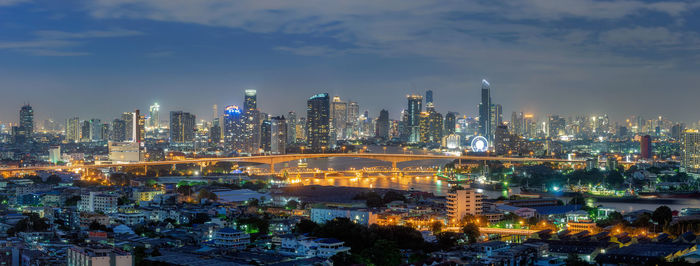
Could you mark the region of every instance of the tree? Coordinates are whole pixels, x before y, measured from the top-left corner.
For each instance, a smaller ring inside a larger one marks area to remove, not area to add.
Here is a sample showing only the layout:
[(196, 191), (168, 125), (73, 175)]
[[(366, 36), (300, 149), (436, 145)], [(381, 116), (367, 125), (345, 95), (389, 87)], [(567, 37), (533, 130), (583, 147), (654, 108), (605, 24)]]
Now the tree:
[(152, 251), (150, 255), (153, 257), (157, 256), (161, 256), (162, 255), (157, 247), (155, 247)]
[(566, 260), (565, 259), (565, 264), (568, 266), (583, 266), (590, 265), (590, 264), (584, 261), (579, 257), (575, 254), (571, 253), (569, 253)]
[(372, 247), (368, 249), (366, 249), (362, 252), (363, 256), (367, 258), (376, 265), (399, 265), (401, 262), (401, 255), (400, 251), (397, 247), (395, 242), (386, 240), (385, 239), (381, 239), (376, 241)]
[(462, 228), (462, 232), (464, 233), (467, 238), (468, 243), (472, 244), (477, 242), (478, 239), (480, 235), (479, 227), (475, 224), (473, 223), (469, 223)]
[(294, 229), (294, 232), (298, 234), (302, 234), (311, 233), (318, 229), (319, 225), (316, 223), (312, 221), (307, 219), (304, 219), (297, 223)]
[(196, 213), (192, 219), (190, 221), (191, 224), (203, 224), (210, 221), (211, 220), (210, 216), (206, 213)]
[(445, 231), (447, 232), (442, 232), (436, 235), (436, 239), (439, 247), (444, 250), (446, 249), (450, 249), (456, 246), (460, 237), (460, 234), (455, 232), (451, 232)]
[(434, 235), (436, 235), (442, 231), (443, 223), (440, 221), (434, 221), (431, 225), (431, 230)]
[(585, 206), (585, 199), (582, 194), (577, 194), (567, 203), (570, 205), (580, 205)]
[(385, 206), (384, 202), (382, 198), (378, 193), (374, 192), (369, 192), (364, 195), (366, 202), (366, 206), (370, 208), (380, 208)]
[(621, 186), (624, 182), (625, 181), (624, 177), (620, 172), (616, 171), (610, 171), (605, 181), (608, 185), (609, 186), (613, 188), (617, 188)]
[(672, 219), (672, 210), (667, 206), (664, 205), (659, 207), (652, 213), (652, 215), (651, 219), (661, 226), (667, 226), (668, 224)]
[(297, 209), (299, 205), (299, 202), (295, 200), (290, 200), (286, 203), (285, 207), (288, 209)]
[(383, 202), (384, 204), (389, 203), (393, 201), (406, 201), (406, 199), (404, 195), (398, 192), (394, 191), (388, 191), (384, 194), (383, 198)]

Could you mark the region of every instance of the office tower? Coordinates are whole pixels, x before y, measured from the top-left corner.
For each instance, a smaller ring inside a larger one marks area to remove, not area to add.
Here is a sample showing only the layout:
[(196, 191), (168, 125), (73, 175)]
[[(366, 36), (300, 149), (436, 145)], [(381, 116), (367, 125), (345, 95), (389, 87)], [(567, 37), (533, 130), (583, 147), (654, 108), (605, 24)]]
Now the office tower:
[(191, 114), (187, 112), (179, 111), (170, 111), (170, 144), (180, 144), (189, 143), (194, 141), (195, 134), (196, 120), (195, 115)]
[(305, 142), (307, 141), (306, 132), (307, 119), (304, 117), (300, 117), (297, 121), (295, 129), (296, 137), (296, 142)]
[(80, 132), (81, 128), (80, 125), (80, 121), (78, 117), (75, 117), (68, 119), (66, 123), (66, 140), (70, 142), (75, 142), (73, 143), (79, 142), (80, 138)]
[(89, 142), (90, 140), (90, 122), (89, 120), (85, 120), (81, 122), (80, 141), (83, 142)]
[(697, 130), (686, 130), (682, 133), (681, 140), (681, 166), (686, 172), (693, 173), (700, 173), (700, 132)]
[(380, 112), (378, 119), (377, 117), (376, 128), (375, 137), (378, 138), (385, 140), (389, 140), (390, 139), (389, 135), (390, 125), (389, 116), (389, 112), (386, 110), (382, 109)]
[(418, 142), (423, 143), (425, 144), (430, 142), (430, 133), (429, 135), (430, 127), (430, 113), (426, 112), (421, 112), (419, 118), (419, 127), (418, 125), (419, 133), (419, 137)]
[(12, 132), (13, 142), (17, 144), (25, 144), (32, 141), (33, 131), (34, 133), (33, 110), (30, 105), (25, 105), (21, 107), (19, 114), (19, 122), (18, 126), (12, 127)]
[(328, 93), (320, 93), (308, 98), (307, 105), (306, 136), (308, 145), (312, 151), (323, 151), (329, 147), (330, 141), (330, 120), (329, 122), (330, 103)]
[(685, 125), (683, 124), (676, 124), (672, 126), (670, 132), (671, 130), (671, 138), (675, 140), (680, 140), (681, 138), (682, 133), (684, 130)]
[(512, 112), (510, 126), (511, 134), (520, 136), (524, 136), (525, 127), (524, 122), (524, 116), (522, 112)]
[(433, 96), (433, 91), (431, 90), (427, 90), (425, 94), (425, 99), (426, 109), (434, 109)]
[(420, 136), (420, 142), (426, 144), (441, 143), (442, 139), (442, 134), (443, 126), (442, 121), (443, 119), (441, 114), (438, 113), (433, 109), (428, 110), (430, 111), (422, 112), (420, 116), (419, 126)]
[(641, 137), (640, 142), (640, 148), (641, 158), (644, 159), (651, 159), (652, 157), (652, 143), (651, 136), (649, 135), (645, 135)]
[(271, 123), (270, 128), (270, 154), (286, 154), (287, 130), (287, 124), (284, 116), (277, 116), (270, 119)]
[(55, 145), (57, 146), (50, 146), (49, 151), (49, 162), (55, 164), (60, 161), (61, 161), (61, 150), (59, 145)]
[(398, 138), (400, 138), (401, 135), (400, 130), (401, 130), (400, 126), (401, 122), (397, 120), (390, 120), (389, 137), (389, 139)]
[(459, 149), (461, 144), (461, 139), (460, 135), (454, 134), (448, 134), (450, 135), (446, 135), (443, 137), (441, 146), (448, 149), (453, 150)]
[(125, 121), (125, 126), (126, 124), (125, 130), (126, 134), (125, 137), (125, 141), (133, 141), (135, 136), (134, 131), (135, 127), (134, 126), (134, 113), (130, 112), (124, 112), (121, 117), (122, 120)]
[(447, 213), (451, 223), (458, 223), (467, 214), (477, 216), (483, 213), (482, 205), (483, 205), (482, 201), (483, 195), (472, 188), (468, 188), (464, 189), (460, 189), (447, 193)]
[(502, 116), (502, 106), (499, 104), (492, 104), (491, 107), (491, 125), (490, 127), (492, 138), (495, 133), (496, 127), (502, 125), (503, 121)]
[(262, 119), (259, 111), (257, 108), (257, 91), (253, 89), (245, 89), (244, 94), (243, 115), (244, 121), (243, 125), (244, 129), (243, 134), (243, 151), (250, 153), (256, 153), (260, 146), (261, 137), (260, 126)]
[(90, 119), (88, 123), (89, 123), (89, 132), (88, 137), (90, 141), (101, 141), (102, 135), (102, 124), (100, 119)]
[(519, 151), (515, 137), (509, 131), (507, 126), (503, 125), (499, 125), (499, 126), (495, 128), (494, 141), (494, 149), (497, 155), (505, 155), (510, 153), (508, 152), (513, 152), (517, 153)]
[(262, 120), (260, 133), (261, 131), (261, 143), (259, 148), (264, 152), (270, 152), (271, 144), (271, 122), (270, 120), (266, 118)]
[(209, 135), (209, 143), (216, 145), (220, 143), (221, 142), (221, 138), (222, 132), (221, 134), (222, 129), (219, 118), (214, 118), (211, 126), (208, 133)]
[(291, 111), (288, 114), (286, 122), (287, 124), (287, 144), (292, 144), (296, 142), (297, 135), (296, 133), (297, 117), (295, 112)]
[(121, 119), (114, 119), (112, 122), (111, 140), (114, 141), (118, 142), (122, 142), (126, 141), (127, 132), (126, 131), (126, 121), (125, 121)]
[(359, 106), (357, 102), (350, 101), (348, 105), (347, 118), (348, 124), (346, 127), (347, 132), (346, 135), (349, 138), (353, 139), (357, 139), (359, 135), (358, 124), (360, 115), (359, 112)]
[(537, 131), (537, 127), (535, 119), (533, 114), (524, 114), (523, 117), (523, 131), (522, 135), (527, 138), (535, 138), (536, 136)]
[(234, 105), (231, 105), (224, 108), (224, 123), (223, 127), (224, 133), (224, 141), (230, 149), (243, 152), (242, 151), (245, 142), (245, 138), (244, 134), (245, 126), (244, 127), (245, 122), (243, 117), (242, 112), (238, 106)]
[(455, 134), (456, 130), (456, 113), (452, 112), (448, 112), (445, 116), (444, 125), (444, 135), (448, 135)]
[(420, 141), (420, 119), (422, 107), (422, 96), (418, 95), (407, 95), (408, 102), (408, 106), (407, 110), (408, 114), (407, 120), (408, 140), (409, 143), (416, 143)]
[(158, 103), (155, 103), (149, 107), (149, 126), (151, 130), (155, 130), (159, 128), (160, 126), (159, 113), (160, 107)]
[(101, 134), (100, 139), (101, 141), (105, 141), (109, 140), (110, 132), (110, 124), (108, 123), (102, 123), (101, 128)]
[(132, 123), (132, 129), (133, 131), (132, 136), (134, 136), (133, 142), (137, 142), (140, 143), (144, 142), (145, 138), (145, 118), (144, 116), (140, 114), (140, 110), (136, 109), (132, 114), (133, 114)]
[(343, 140), (347, 138), (346, 136), (348, 120), (347, 121), (348, 114), (347, 109), (348, 105), (346, 102), (342, 102), (339, 96), (334, 96), (331, 105), (331, 118), (332, 134), (334, 135), (334, 139), (332, 136), (332, 140)]
[(216, 105), (215, 103), (212, 108), (213, 111), (212, 116), (212, 121), (219, 118), (218, 107), (217, 103)]
[(550, 117), (549, 115), (547, 135), (550, 138), (557, 138), (557, 137), (565, 134), (566, 122), (567, 121), (563, 118), (556, 115), (551, 115)]
[(486, 79), (482, 80), (481, 95), (481, 101), (479, 105), (479, 127), (478, 134), (485, 137), (490, 140), (492, 122), (491, 121), (492, 116), (491, 113), (491, 106), (490, 85)]

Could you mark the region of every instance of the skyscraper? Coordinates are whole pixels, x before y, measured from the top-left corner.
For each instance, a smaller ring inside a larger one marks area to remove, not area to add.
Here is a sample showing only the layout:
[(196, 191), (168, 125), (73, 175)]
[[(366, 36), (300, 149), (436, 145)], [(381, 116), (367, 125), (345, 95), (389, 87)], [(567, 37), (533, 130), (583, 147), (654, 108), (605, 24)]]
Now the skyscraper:
[(81, 128), (80, 125), (80, 121), (78, 117), (75, 117), (67, 119), (66, 124), (66, 141), (71, 142), (75, 143), (80, 141), (80, 132)]
[(153, 130), (160, 128), (159, 111), (160, 107), (158, 103), (155, 103), (149, 107), (149, 124), (148, 126)]
[(492, 126), (491, 117), (491, 105), (490, 86), (489, 82), (485, 80), (482, 80), (481, 93), (481, 101), (479, 105), (479, 127), (478, 134), (485, 137), (489, 140), (491, 140), (491, 124)]
[(224, 142), (227, 144), (228, 148), (236, 151), (240, 150), (242, 151), (245, 142), (245, 138), (244, 133), (245, 128), (244, 124), (245, 122), (243, 118), (242, 112), (239, 107), (234, 105), (231, 105), (224, 108), (224, 124), (223, 128), (224, 132)]
[(700, 173), (700, 132), (697, 130), (687, 130), (682, 133), (681, 140), (681, 166), (686, 172), (695, 173)]
[(91, 138), (90, 137), (90, 122), (89, 120), (85, 120), (81, 122), (80, 139), (81, 142), (89, 142)]
[(291, 111), (288, 114), (286, 122), (287, 124), (287, 144), (291, 144), (296, 142), (297, 135), (296, 132), (297, 117), (295, 112)]
[(649, 135), (645, 135), (641, 137), (640, 142), (640, 148), (641, 158), (646, 159), (651, 159), (652, 157), (652, 149), (651, 136)]
[(360, 117), (359, 111), (359, 107), (358, 102), (350, 101), (348, 105), (347, 118), (346, 134), (347, 138), (351, 139), (355, 139), (359, 137), (359, 115)]
[(120, 119), (114, 119), (112, 122), (111, 140), (114, 141), (118, 142), (122, 142), (126, 141), (126, 123), (124, 120)]
[(418, 95), (407, 95), (408, 102), (408, 106), (407, 110), (408, 114), (407, 126), (408, 136), (408, 143), (416, 143), (420, 141), (420, 119), (422, 108), (422, 96)]
[(90, 119), (89, 122), (89, 139), (94, 142), (103, 140), (102, 139), (102, 124), (100, 119)]
[(260, 133), (261, 131), (261, 143), (259, 148), (263, 150), (265, 152), (270, 152), (271, 146), (271, 121), (268, 119), (264, 119), (262, 120)]
[(334, 136), (334, 140), (343, 140), (347, 138), (346, 135), (347, 130), (346, 130), (348, 122), (347, 120), (348, 114), (347, 106), (348, 106), (346, 102), (342, 102), (339, 96), (334, 96), (331, 105), (331, 120), (332, 132)]
[(130, 112), (124, 112), (121, 117), (124, 122), (125, 120), (125, 126), (126, 124), (125, 130), (126, 134), (125, 137), (125, 141), (134, 141), (134, 135), (135, 137), (134, 130), (134, 113)]
[(499, 104), (492, 104), (491, 107), (491, 125), (490, 127), (492, 140), (495, 135), (495, 131), (498, 126), (502, 125), (503, 121), (502, 116), (502, 106)]
[(456, 128), (456, 113), (452, 112), (448, 112), (445, 116), (444, 127), (444, 135), (448, 135), (455, 134)]
[(170, 111), (170, 144), (182, 144), (189, 143), (194, 141), (195, 124), (196, 119), (194, 115), (187, 112), (179, 111)]
[(376, 128), (376, 132), (375, 137), (385, 140), (389, 140), (389, 128), (390, 130), (389, 112), (386, 110), (382, 109), (380, 112), (378, 119), (377, 117)]
[(330, 143), (330, 101), (328, 93), (320, 93), (309, 98), (307, 102), (307, 124), (306, 128), (307, 134), (306, 134), (308, 146), (314, 151), (321, 151), (328, 148)]
[(13, 139), (14, 143), (19, 144), (24, 144), (32, 141), (34, 129), (33, 108), (29, 105), (25, 105), (21, 107), (19, 115), (19, 125), (12, 128)]
[(284, 116), (271, 117), (270, 134), (270, 154), (286, 154), (287, 129), (287, 124)]
[(253, 89), (246, 89), (244, 92), (243, 118), (245, 119), (244, 128), (244, 144), (243, 148), (245, 152), (252, 153), (256, 153), (260, 145), (261, 138), (260, 133), (260, 116), (259, 111), (257, 108), (257, 91)]
[(425, 94), (425, 100), (426, 108), (428, 109), (432, 109), (434, 108), (433, 97), (433, 91), (431, 90), (427, 90)]

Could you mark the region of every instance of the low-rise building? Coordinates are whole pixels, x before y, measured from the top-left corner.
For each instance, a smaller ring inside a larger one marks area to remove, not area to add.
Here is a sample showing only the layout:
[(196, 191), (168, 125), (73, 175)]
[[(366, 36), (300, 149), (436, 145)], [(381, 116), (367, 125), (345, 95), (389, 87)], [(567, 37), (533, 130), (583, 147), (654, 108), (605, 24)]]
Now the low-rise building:
[(217, 230), (214, 236), (213, 241), (215, 246), (237, 249), (242, 249), (250, 244), (250, 235), (242, 231), (227, 227)]
[(129, 266), (134, 265), (134, 257), (129, 253), (119, 249), (116, 249), (110, 246), (103, 245), (79, 246), (75, 245), (67, 250), (67, 266)]
[(336, 208), (311, 208), (311, 220), (317, 223), (324, 223), (328, 221), (332, 220), (336, 218), (347, 218), (356, 223), (368, 226), (376, 223), (377, 219), (377, 214), (365, 209)]

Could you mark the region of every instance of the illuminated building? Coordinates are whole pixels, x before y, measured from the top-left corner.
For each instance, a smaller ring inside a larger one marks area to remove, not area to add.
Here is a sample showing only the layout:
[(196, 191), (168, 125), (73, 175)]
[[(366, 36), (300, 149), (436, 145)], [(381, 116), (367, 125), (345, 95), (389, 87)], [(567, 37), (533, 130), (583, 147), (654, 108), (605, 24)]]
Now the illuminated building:
[(221, 130), (220, 121), (218, 117), (212, 121), (212, 125), (209, 129), (209, 142), (215, 144), (217, 144), (221, 142)]
[(307, 138), (306, 137), (306, 124), (307, 119), (304, 117), (302, 117), (297, 120), (297, 122), (295, 126), (296, 142), (306, 142)]
[(90, 140), (90, 128), (91, 128), (89, 119), (81, 122), (81, 129), (80, 133), (81, 137), (80, 138), (81, 142), (89, 142)]
[(565, 132), (566, 126), (566, 121), (564, 118), (560, 117), (557, 115), (550, 115), (549, 118), (547, 126), (548, 126), (548, 137), (551, 138), (556, 138), (559, 136), (564, 135), (567, 133)]
[(159, 128), (160, 126), (159, 117), (159, 113), (160, 107), (158, 103), (155, 103), (149, 107), (149, 127), (154, 130)]
[(74, 118), (69, 118), (66, 123), (66, 140), (70, 142), (79, 142), (80, 138), (80, 121), (78, 117), (72, 117)]
[(328, 93), (320, 93), (322, 94), (317, 94), (309, 98), (307, 102), (307, 107), (306, 134), (308, 146), (314, 151), (322, 151), (328, 148), (330, 143), (330, 109), (330, 105)]
[(101, 141), (102, 139), (102, 124), (100, 119), (90, 119), (89, 122), (89, 139), (92, 141)]
[(242, 150), (244, 145), (245, 139), (243, 133), (245, 129), (244, 124), (245, 123), (243, 119), (242, 112), (238, 106), (234, 105), (231, 105), (224, 108), (224, 123), (223, 127), (224, 133), (224, 141), (230, 149), (237, 151), (238, 150)]
[(134, 127), (134, 114), (131, 112), (124, 112), (121, 117), (121, 118), (125, 123), (125, 130), (126, 134), (125, 135), (125, 141), (133, 141), (135, 135), (134, 132), (135, 128)]
[(132, 199), (135, 201), (139, 202), (143, 202), (152, 201), (157, 195), (161, 195), (165, 194), (165, 190), (161, 189), (150, 189), (138, 188), (140, 189), (135, 189), (132, 193)]
[(170, 111), (170, 144), (182, 144), (194, 142), (196, 122), (195, 115), (191, 114), (187, 112), (179, 111)]
[(586, 231), (589, 233), (593, 234), (598, 232), (599, 231), (597, 226), (595, 222), (588, 220), (581, 220), (579, 221), (571, 221), (567, 222), (567, 230), (571, 231), (571, 233), (576, 233)]
[(467, 188), (465, 189), (458, 189), (454, 191), (450, 191), (447, 195), (447, 204), (446, 204), (448, 216), (452, 223), (457, 223), (467, 214), (476, 216), (483, 213), (482, 206), (482, 201), (483, 195), (472, 188)]
[(516, 112), (512, 112), (510, 125), (510, 130), (512, 134), (520, 136), (524, 136), (525, 134), (523, 133), (524, 129), (524, 123), (523, 114), (521, 111), (520, 113)]
[(292, 144), (296, 142), (296, 133), (297, 117), (295, 112), (291, 111), (289, 112), (288, 113), (286, 122), (287, 124), (287, 144)]
[(444, 125), (444, 129), (443, 133), (446, 135), (455, 134), (456, 132), (456, 113), (452, 112), (448, 112), (445, 116)]
[(389, 138), (390, 121), (389, 120), (389, 112), (386, 110), (382, 109), (380, 112), (379, 116), (377, 119), (375, 130), (375, 137), (385, 140), (388, 140)]
[(261, 149), (265, 152), (270, 152), (271, 144), (271, 121), (267, 119), (264, 119), (261, 124), (261, 140), (260, 149)]
[(481, 86), (481, 101), (479, 105), (479, 125), (478, 134), (485, 137), (490, 141), (491, 139), (491, 124), (492, 126), (491, 117), (492, 119), (491, 110), (491, 103), (490, 88), (490, 84), (484, 79)]
[(442, 131), (443, 127), (442, 120), (442, 115), (438, 113), (433, 109), (426, 112), (422, 112), (420, 115), (419, 126), (420, 142), (425, 144), (432, 143), (440, 143), (442, 139)]
[(496, 127), (495, 131), (494, 144), (495, 151), (497, 155), (504, 155), (510, 153), (508, 152), (514, 153), (518, 153), (519, 149), (517, 146), (517, 137), (510, 134), (507, 126), (503, 125), (499, 125), (501, 126)]
[(408, 135), (408, 143), (416, 143), (420, 142), (420, 123), (422, 107), (422, 96), (418, 95), (407, 95), (408, 103), (406, 126), (406, 128)]
[(243, 114), (244, 122), (242, 126), (244, 127), (243, 134), (243, 145), (242, 149), (246, 152), (251, 153), (257, 152), (260, 146), (261, 138), (260, 134), (261, 134), (260, 130), (261, 116), (257, 107), (257, 91), (252, 89), (246, 89), (244, 92)]
[(18, 144), (24, 144), (32, 141), (32, 138), (34, 130), (34, 115), (32, 107), (29, 105), (25, 105), (21, 107), (19, 115), (19, 125), (13, 128), (13, 134), (14, 142)]
[(287, 129), (287, 124), (284, 116), (273, 117), (270, 119), (271, 123), (270, 128), (270, 154), (286, 154)]
[(115, 213), (117, 212), (119, 195), (92, 191), (81, 195), (81, 199), (78, 206), (79, 211), (84, 212), (101, 212), (106, 214)]
[(126, 123), (124, 120), (118, 119), (114, 119), (112, 122), (111, 140), (113, 141), (120, 142), (126, 141)]
[(358, 126), (359, 116), (359, 106), (357, 102), (350, 101), (348, 105), (347, 118), (348, 123), (347, 126), (346, 130), (347, 130), (346, 136), (353, 139), (357, 138), (359, 134)]
[(330, 112), (331, 116), (332, 136), (331, 140), (343, 140), (347, 138), (346, 133), (347, 133), (348, 115), (347, 108), (348, 106), (346, 102), (342, 102), (339, 96), (334, 96), (331, 105), (331, 110)]
[(250, 235), (242, 231), (237, 230), (227, 227), (220, 229), (216, 231), (213, 239), (214, 246), (230, 249), (243, 249), (247, 247), (250, 243)]
[(442, 140), (442, 147), (452, 150), (456, 150), (460, 149), (460, 144), (461, 138), (459, 135), (455, 134), (450, 134), (445, 136), (444, 136)]
[(490, 119), (491, 126), (489, 127), (490, 131), (490, 136), (489, 140), (492, 141), (494, 137), (496, 128), (501, 125), (502, 125), (503, 121), (502, 116), (502, 106), (499, 104), (492, 104), (491, 107), (491, 121)]
[(135, 137), (133, 141), (135, 142), (142, 143), (145, 141), (145, 117), (142, 115), (140, 115), (140, 112), (137, 108), (134, 113), (134, 125), (133, 125), (135, 129), (134, 131), (134, 135)]
[(433, 95), (433, 91), (431, 90), (427, 90), (425, 93), (425, 99), (426, 109), (434, 109)]
[(60, 146), (51, 146), (49, 150), (49, 162), (55, 164), (60, 161), (61, 161), (61, 151)]
[(700, 132), (697, 130), (686, 130), (681, 137), (682, 140), (681, 145), (681, 166), (686, 172), (693, 173), (700, 173)]
[(418, 142), (423, 143), (429, 143), (431, 135), (430, 134), (430, 113), (426, 112), (421, 112), (419, 118), (419, 137)]
[(317, 223), (322, 224), (328, 221), (338, 218), (346, 218), (356, 223), (361, 225), (368, 226), (376, 223), (378, 215), (377, 214), (365, 209), (345, 208), (312, 208), (310, 212), (310, 217), (313, 222)]
[(640, 144), (641, 158), (644, 159), (651, 159), (652, 157), (652, 151), (651, 136), (649, 135), (643, 135), (640, 140)]
[(135, 142), (120, 142), (108, 141), (108, 156), (110, 161), (115, 162), (136, 162), (143, 161), (143, 155), (141, 152), (139, 144)]
[(66, 250), (67, 265), (72, 266), (111, 266), (109, 265), (121, 266), (134, 265), (134, 257), (129, 253), (108, 245), (96, 244), (88, 246), (82, 246), (74, 245)]

